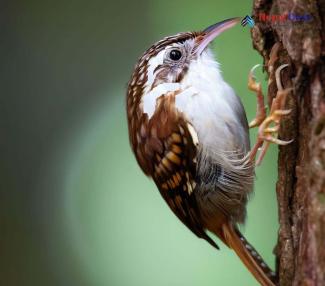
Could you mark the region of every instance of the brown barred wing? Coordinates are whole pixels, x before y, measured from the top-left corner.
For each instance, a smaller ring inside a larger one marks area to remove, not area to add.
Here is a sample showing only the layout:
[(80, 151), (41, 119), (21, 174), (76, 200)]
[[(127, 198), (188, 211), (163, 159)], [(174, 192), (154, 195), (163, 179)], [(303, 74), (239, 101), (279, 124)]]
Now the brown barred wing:
[(170, 132), (169, 136), (165, 137), (163, 147), (163, 151), (160, 153), (156, 152), (153, 157), (154, 171), (152, 176), (159, 189), (161, 194), (171, 209), (182, 222), (194, 233), (199, 237), (206, 240), (215, 247), (218, 248), (215, 242), (207, 235), (202, 226), (198, 213), (196, 200), (193, 192), (196, 186), (195, 180), (196, 166), (196, 148), (188, 128), (188, 124), (184, 124), (176, 127)]

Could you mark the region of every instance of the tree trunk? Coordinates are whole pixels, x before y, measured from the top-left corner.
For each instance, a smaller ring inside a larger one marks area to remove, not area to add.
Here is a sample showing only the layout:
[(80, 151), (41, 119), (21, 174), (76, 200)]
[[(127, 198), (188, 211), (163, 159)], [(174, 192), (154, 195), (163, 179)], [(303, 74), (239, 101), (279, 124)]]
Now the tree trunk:
[[(274, 78), (274, 72), (278, 66), (288, 63), (289, 67), (281, 72), (283, 87), (293, 87), (292, 92), (288, 95), (285, 106), (293, 111), (282, 121), (278, 138), (286, 140), (294, 139), (293, 143), (280, 147), (278, 162), (278, 181), (276, 186), (280, 227), (277, 246), (275, 250), (279, 280), (279, 285), (325, 285), (325, 97), (324, 93), (325, 83), (325, 0), (254, 0), (253, 16), (255, 24), (252, 30), (253, 46), (264, 58), (264, 67), (269, 76), (268, 95), (268, 103), (272, 102), (277, 90)], [(289, 13), (293, 15), (305, 15), (305, 18), (298, 21), (268, 19), (265, 15), (283, 15)]]

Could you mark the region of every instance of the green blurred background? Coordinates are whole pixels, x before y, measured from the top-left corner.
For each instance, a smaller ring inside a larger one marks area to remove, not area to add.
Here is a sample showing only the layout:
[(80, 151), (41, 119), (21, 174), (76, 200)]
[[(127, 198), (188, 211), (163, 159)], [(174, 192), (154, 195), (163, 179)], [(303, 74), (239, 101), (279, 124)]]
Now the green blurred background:
[[(199, 286), (218, 285), (258, 285), (235, 255), (222, 244), (221, 251), (216, 251), (204, 241), (198, 239), (176, 219), (161, 198), (154, 184), (141, 173), (129, 148), (125, 111), (126, 84), (138, 57), (154, 42), (165, 36), (182, 31), (202, 29), (213, 23), (230, 17), (250, 15), (252, 3), (240, 0), (189, 1), (151, 1), (147, 0), (129, 1), (0, 1), (0, 80), (1, 100), (0, 109), (1, 138), (0, 183), (0, 285), (112, 285)], [(243, 231), (270, 265), (274, 266), (273, 250), (278, 229), (275, 196), (277, 150), (273, 145), (262, 166), (257, 169), (256, 192), (248, 207), (248, 219)], [(238, 26), (222, 35), (215, 41), (214, 48), (226, 79), (242, 98), (249, 118), (253, 118), (255, 111), (255, 96), (247, 90), (247, 75), (250, 68), (261, 61), (261, 57), (252, 48), (249, 28)], [(259, 71), (258, 78), (264, 82), (265, 76)], [(251, 139), (255, 140), (253, 131)]]

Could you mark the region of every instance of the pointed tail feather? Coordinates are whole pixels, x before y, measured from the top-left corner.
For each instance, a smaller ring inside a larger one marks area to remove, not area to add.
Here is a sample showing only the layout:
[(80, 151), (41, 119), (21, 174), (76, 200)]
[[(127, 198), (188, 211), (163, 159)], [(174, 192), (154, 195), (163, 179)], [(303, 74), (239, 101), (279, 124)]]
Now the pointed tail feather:
[(222, 228), (223, 232), (224, 239), (229, 247), (233, 249), (248, 269), (253, 275), (260, 284), (264, 286), (276, 286), (276, 281), (275, 283), (276, 278), (275, 273), (270, 269), (257, 252), (247, 241), (244, 237), (236, 227), (230, 224), (224, 224)]

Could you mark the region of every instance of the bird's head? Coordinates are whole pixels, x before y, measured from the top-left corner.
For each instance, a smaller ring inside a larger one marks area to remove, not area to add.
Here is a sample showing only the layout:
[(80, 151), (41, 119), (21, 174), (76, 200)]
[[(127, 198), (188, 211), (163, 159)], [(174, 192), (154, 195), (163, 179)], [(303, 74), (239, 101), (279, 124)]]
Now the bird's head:
[[(191, 69), (197, 69), (196, 62), (203, 62), (203, 65), (211, 65), (210, 55), (207, 51), (208, 45), (220, 34), (237, 24), (241, 20), (238, 18), (231, 18), (212, 25), (200, 32), (188, 32), (180, 33), (176, 35), (164, 38), (153, 45), (147, 50), (139, 60), (132, 75), (128, 88), (128, 107), (132, 109), (135, 104), (140, 104), (145, 97), (160, 86), (159, 90), (148, 100), (154, 100), (165, 92), (176, 90), (178, 84), (182, 83), (183, 79), (191, 72)], [(202, 61), (203, 58), (207, 59), (208, 56), (208, 60)], [(155, 104), (155, 102), (150, 103)]]

